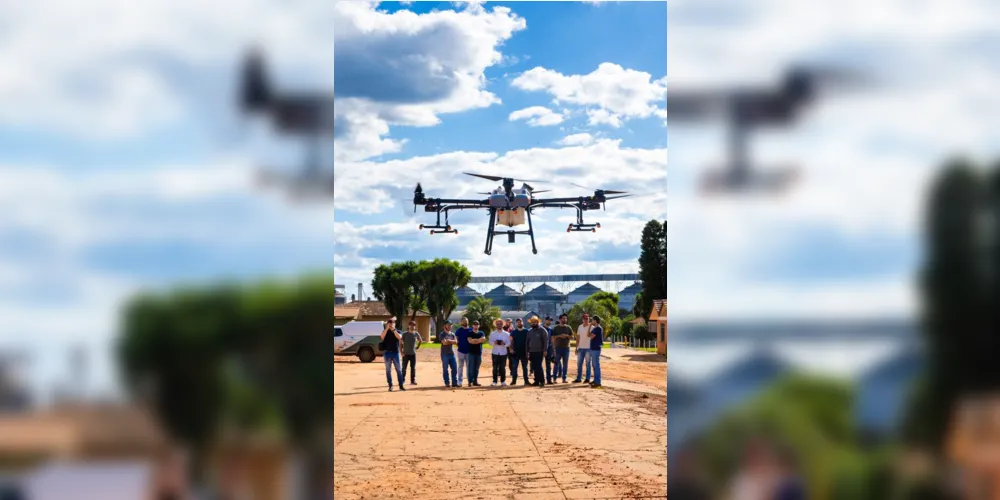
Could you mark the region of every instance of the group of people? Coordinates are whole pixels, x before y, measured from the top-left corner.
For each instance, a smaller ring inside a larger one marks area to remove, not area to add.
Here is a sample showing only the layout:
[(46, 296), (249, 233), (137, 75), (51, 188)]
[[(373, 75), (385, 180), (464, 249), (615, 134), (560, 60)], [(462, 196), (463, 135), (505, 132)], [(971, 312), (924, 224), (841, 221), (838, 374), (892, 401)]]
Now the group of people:
[[(509, 368), (512, 386), (517, 383), (519, 368), (524, 386), (529, 384), (529, 367), (534, 380), (529, 385), (540, 387), (560, 382), (567, 383), (571, 340), (576, 339), (577, 367), (574, 383), (585, 383), (594, 388), (601, 387), (600, 354), (604, 339), (601, 318), (584, 313), (575, 333), (568, 323), (568, 315), (562, 314), (554, 327), (552, 317), (541, 319), (536, 316), (529, 317), (530, 328), (526, 328), (522, 319), (498, 319), (493, 322), (493, 330), (488, 334), (482, 330), (480, 323), (463, 317), (459, 328), (453, 332), (451, 321), (446, 321), (438, 337), (441, 347), (442, 373), (445, 387), (461, 387), (464, 379), (468, 387), (480, 386), (479, 377), (484, 344), (490, 345), (492, 358), (492, 386), (507, 387), (507, 369)], [(388, 390), (393, 391), (392, 368), (395, 367), (399, 389), (405, 391), (404, 375), (409, 364), (411, 385), (416, 385), (415, 367), (416, 363), (415, 352), (421, 341), (415, 322), (411, 321), (405, 334), (396, 329), (394, 319), (389, 319), (381, 335)], [(403, 365), (400, 369), (400, 349), (403, 353)]]

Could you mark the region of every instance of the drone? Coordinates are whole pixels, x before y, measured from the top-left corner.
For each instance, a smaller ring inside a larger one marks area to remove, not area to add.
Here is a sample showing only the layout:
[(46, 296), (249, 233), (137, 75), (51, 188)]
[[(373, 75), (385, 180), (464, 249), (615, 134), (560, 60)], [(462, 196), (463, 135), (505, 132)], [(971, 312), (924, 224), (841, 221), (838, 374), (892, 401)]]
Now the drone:
[[(494, 237), (498, 232), (507, 234), (508, 243), (514, 243), (517, 235), (529, 235), (533, 254), (537, 254), (531, 215), (534, 210), (542, 208), (567, 208), (576, 210), (576, 223), (569, 224), (566, 232), (594, 232), (601, 227), (600, 223), (585, 223), (583, 217), (585, 211), (602, 209), (607, 201), (632, 196), (624, 191), (597, 189), (589, 196), (541, 199), (533, 196), (548, 190), (537, 190), (528, 183), (544, 181), (517, 179), (471, 173), (463, 174), (503, 183), (492, 191), (477, 194), (487, 195), (487, 199), (451, 199), (426, 197), (420, 184), (415, 187), (413, 201), (415, 214), (417, 205), (422, 205), (425, 212), (436, 213), (436, 225), (420, 225), (419, 230), (428, 229), (430, 234), (459, 234), (448, 222), (449, 213), (454, 210), (483, 209), (489, 212), (485, 250), (485, 255), (491, 255)], [(521, 188), (515, 188), (515, 182), (522, 182)], [(527, 229), (513, 229), (527, 224)], [(500, 225), (511, 229), (498, 229)], [(440, 221), (443, 213), (444, 224)], [(572, 184), (577, 187), (589, 189), (578, 185)]]
[(240, 105), (245, 113), (252, 115), (267, 115), (280, 134), (296, 136), (304, 136), (308, 143), (303, 167), (297, 175), (270, 171), (260, 171), (257, 182), (266, 185), (280, 184), (290, 188), (293, 195), (301, 196), (316, 195), (333, 195), (333, 165), (324, 168), (321, 155), (324, 143), (333, 137), (334, 127), (333, 121), (334, 99), (333, 93), (313, 92), (299, 93), (274, 91), (269, 78), (263, 54), (258, 49), (252, 49), (245, 56), (242, 69)]
[(673, 120), (694, 120), (720, 116), (727, 120), (729, 128), (727, 164), (720, 170), (710, 172), (703, 180), (702, 187), (705, 192), (734, 191), (761, 189), (768, 191), (782, 191), (798, 177), (797, 169), (791, 168), (763, 171), (752, 167), (748, 145), (748, 134), (754, 129), (766, 126), (789, 125), (801, 118), (805, 108), (814, 102), (821, 90), (852, 85), (862, 81), (857, 75), (841, 69), (796, 67), (789, 70), (778, 88), (762, 89), (738, 89), (726, 91), (669, 91), (668, 100), (669, 117)]

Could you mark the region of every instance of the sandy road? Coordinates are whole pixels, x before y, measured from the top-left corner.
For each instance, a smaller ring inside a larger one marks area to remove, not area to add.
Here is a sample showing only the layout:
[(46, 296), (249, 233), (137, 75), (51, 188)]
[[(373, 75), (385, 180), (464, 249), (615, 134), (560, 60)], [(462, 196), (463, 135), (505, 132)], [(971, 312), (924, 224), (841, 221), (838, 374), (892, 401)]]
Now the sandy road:
[[(476, 498), (540, 499), (551, 498), (666, 498), (666, 364), (609, 356), (604, 364), (605, 388), (593, 390), (580, 384), (557, 384), (542, 388), (520, 386), (502, 389), (489, 387), (491, 366), (486, 359), (480, 373), (481, 388), (443, 388), (438, 350), (424, 349), (418, 356), (417, 386), (407, 386), (407, 392), (388, 392), (381, 360), (366, 365), (353, 358), (338, 358), (335, 363), (335, 498), (340, 499), (410, 498), (429, 499)], [(624, 391), (615, 386), (634, 384), (645, 392)], [(658, 395), (656, 369), (663, 381), (662, 395)], [(575, 374), (575, 363), (571, 363), (570, 378)]]

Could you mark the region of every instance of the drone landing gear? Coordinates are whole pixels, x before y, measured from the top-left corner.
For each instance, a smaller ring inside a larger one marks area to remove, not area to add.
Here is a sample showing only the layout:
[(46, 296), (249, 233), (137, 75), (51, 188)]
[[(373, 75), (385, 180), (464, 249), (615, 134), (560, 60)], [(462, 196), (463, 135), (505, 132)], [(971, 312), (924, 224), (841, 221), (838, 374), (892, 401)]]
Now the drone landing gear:
[(419, 230), (430, 229), (429, 234), (433, 235), (436, 234), (458, 234), (458, 231), (453, 229), (448, 222), (448, 217), (446, 212), (445, 217), (445, 224), (441, 226), (440, 216), (440, 212), (438, 212), (436, 225), (429, 225), (419, 224)]
[[(530, 214), (530, 210), (526, 210), (528, 225), (528, 230), (524, 231), (518, 231), (510, 230), (504, 231), (507, 235), (508, 243), (514, 243), (516, 240), (516, 235), (529, 235), (531, 242), (533, 255), (538, 253), (535, 243), (533, 231), (533, 227)], [(490, 208), (490, 219), (487, 231), (486, 247), (484, 253), (487, 255), (491, 255), (493, 239), (496, 234), (495, 224), (497, 220), (497, 209)]]

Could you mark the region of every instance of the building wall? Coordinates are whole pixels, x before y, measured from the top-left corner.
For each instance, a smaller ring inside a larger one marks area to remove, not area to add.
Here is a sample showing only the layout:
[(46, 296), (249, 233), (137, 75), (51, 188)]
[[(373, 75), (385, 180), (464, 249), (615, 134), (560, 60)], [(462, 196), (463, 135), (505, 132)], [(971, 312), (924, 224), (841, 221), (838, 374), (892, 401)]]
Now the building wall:
[(657, 353), (663, 355), (667, 355), (668, 338), (667, 333), (667, 324), (665, 319), (656, 321), (657, 331)]

